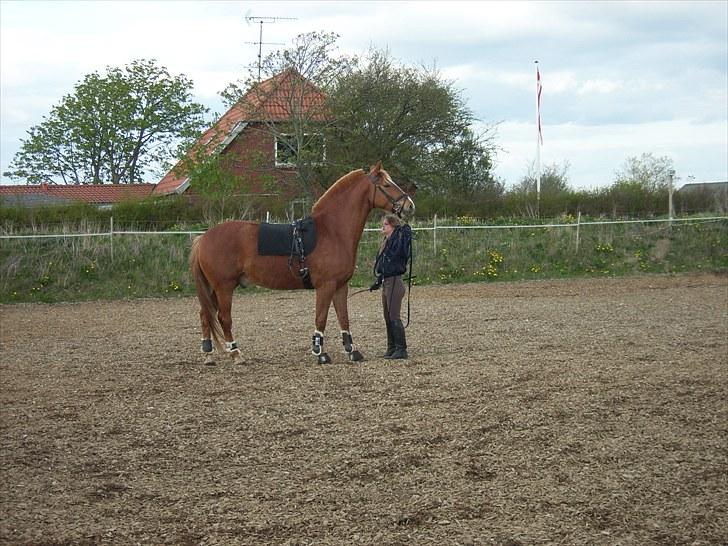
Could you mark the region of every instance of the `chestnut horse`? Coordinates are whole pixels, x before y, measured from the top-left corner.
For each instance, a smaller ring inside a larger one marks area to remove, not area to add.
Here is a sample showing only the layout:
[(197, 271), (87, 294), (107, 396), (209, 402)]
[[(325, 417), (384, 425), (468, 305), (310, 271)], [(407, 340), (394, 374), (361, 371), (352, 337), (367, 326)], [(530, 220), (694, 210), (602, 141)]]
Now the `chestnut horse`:
[(416, 208), (410, 196), (392, 181), (379, 161), (370, 171), (356, 170), (342, 177), (325, 192), (311, 209), (317, 238), (316, 247), (305, 259), (309, 279), (303, 279), (297, 268), (291, 268), (291, 256), (261, 256), (258, 250), (259, 223), (244, 221), (228, 221), (213, 227), (193, 241), (190, 257), (190, 264), (201, 308), (202, 346), (206, 364), (213, 364), (213, 343), (229, 353), (236, 364), (242, 362), (241, 352), (233, 336), (231, 311), (233, 291), (239, 285), (253, 284), (267, 288), (288, 290), (304, 288), (304, 281), (308, 280), (316, 292), (315, 329), (312, 340), (312, 353), (322, 365), (332, 361), (323, 349), (324, 335), (330, 306), (333, 302), (341, 332), (344, 349), (352, 362), (363, 360), (363, 354), (354, 350), (349, 325), (348, 306), (348, 283), (354, 272), (358, 247), (369, 212), (375, 207), (400, 215), (409, 215)]

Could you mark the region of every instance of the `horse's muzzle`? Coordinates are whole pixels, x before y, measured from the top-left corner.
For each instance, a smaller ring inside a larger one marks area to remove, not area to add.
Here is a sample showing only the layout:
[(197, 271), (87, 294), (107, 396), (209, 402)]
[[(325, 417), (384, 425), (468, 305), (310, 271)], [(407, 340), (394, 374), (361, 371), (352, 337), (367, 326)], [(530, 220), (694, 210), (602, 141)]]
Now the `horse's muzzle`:
[(407, 219), (411, 218), (414, 214), (415, 210), (415, 205), (411, 198), (407, 197), (402, 206), (398, 207), (395, 212), (399, 217), (403, 219)]

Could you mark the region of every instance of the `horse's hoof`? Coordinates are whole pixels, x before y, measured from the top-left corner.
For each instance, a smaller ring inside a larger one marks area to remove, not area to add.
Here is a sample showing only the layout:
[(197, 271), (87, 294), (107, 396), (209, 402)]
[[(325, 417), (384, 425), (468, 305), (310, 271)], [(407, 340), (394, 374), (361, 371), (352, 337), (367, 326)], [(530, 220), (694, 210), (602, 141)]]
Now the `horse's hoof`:
[(235, 351), (231, 354), (232, 362), (235, 365), (240, 365), (244, 364), (244, 361), (240, 352), (239, 351)]
[(318, 355), (318, 363), (321, 364), (330, 364), (332, 361), (328, 354), (326, 353), (322, 353)]
[(209, 366), (215, 366), (216, 364), (215, 360), (212, 354), (207, 354), (204, 361), (204, 365)]
[(355, 350), (349, 353), (348, 352), (349, 359), (350, 361), (355, 362), (360, 362), (364, 360), (364, 357), (361, 352)]

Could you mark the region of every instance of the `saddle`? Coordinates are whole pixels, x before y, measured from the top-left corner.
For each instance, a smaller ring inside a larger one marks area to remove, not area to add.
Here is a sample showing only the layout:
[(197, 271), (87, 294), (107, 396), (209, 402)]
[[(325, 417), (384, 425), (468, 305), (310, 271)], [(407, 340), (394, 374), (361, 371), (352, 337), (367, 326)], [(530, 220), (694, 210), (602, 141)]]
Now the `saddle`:
[(310, 217), (296, 220), (290, 224), (260, 223), (258, 234), (258, 254), (262, 256), (289, 256), (289, 268), (295, 257), (299, 263), (299, 274), (306, 288), (313, 288), (310, 279), (308, 269), (305, 265), (305, 257), (315, 249), (317, 240), (314, 220)]

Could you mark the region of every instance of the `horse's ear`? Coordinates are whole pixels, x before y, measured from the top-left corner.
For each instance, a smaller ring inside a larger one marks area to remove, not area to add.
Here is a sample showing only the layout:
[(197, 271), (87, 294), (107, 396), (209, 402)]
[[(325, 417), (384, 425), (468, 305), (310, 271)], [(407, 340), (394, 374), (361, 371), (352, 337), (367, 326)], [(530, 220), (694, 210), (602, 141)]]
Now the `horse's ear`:
[(371, 167), (370, 174), (371, 176), (376, 177), (378, 176), (382, 166), (381, 160), (379, 160), (375, 165)]

